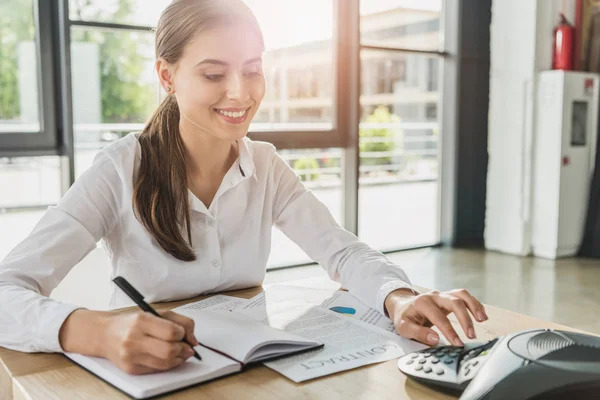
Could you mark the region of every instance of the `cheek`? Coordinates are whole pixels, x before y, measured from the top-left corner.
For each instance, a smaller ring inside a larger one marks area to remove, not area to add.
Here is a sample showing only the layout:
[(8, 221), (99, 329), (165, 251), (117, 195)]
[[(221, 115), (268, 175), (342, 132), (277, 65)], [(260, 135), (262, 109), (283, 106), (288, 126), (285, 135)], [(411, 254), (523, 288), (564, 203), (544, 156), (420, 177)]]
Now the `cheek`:
[(265, 79), (261, 79), (256, 82), (252, 84), (251, 89), (252, 97), (256, 102), (260, 102), (263, 98), (265, 94), (266, 88)]
[(181, 99), (177, 99), (186, 107), (184, 108), (197, 112), (208, 107), (210, 107), (217, 103), (220, 97), (220, 90), (217, 89), (218, 85), (203, 84), (195, 83), (196, 84), (187, 86), (185, 90), (180, 91)]

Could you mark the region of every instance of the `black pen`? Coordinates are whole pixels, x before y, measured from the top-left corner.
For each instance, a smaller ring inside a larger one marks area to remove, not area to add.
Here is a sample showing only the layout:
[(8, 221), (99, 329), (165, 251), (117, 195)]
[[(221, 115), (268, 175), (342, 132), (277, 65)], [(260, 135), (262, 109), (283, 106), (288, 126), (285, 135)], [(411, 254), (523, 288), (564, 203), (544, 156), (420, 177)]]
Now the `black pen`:
[[(143, 311), (148, 312), (160, 318), (164, 318), (156, 312), (150, 305), (145, 302), (142, 295), (123, 277), (117, 276), (112, 280), (140, 307)], [(184, 336), (183, 341), (191, 347), (194, 353), (195, 358), (201, 361), (202, 359), (200, 355), (196, 351), (194, 348)]]

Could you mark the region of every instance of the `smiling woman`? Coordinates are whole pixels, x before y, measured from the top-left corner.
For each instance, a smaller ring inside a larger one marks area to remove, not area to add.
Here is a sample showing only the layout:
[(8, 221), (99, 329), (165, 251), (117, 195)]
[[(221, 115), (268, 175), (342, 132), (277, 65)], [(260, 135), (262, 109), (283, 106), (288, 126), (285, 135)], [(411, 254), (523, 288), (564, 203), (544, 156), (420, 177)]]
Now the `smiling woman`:
[[(430, 327), (435, 324), (452, 343), (460, 346), (461, 340), (446, 316), (453, 311), (468, 337), (473, 338), (472, 317), (484, 320), (483, 306), (465, 290), (418, 295), (403, 269), (338, 224), (329, 209), (309, 190), (271, 143), (247, 138), (248, 129), (264, 98), (266, 85), (261, 60), (265, 48), (258, 22), (243, 0), (174, 0), (163, 12), (157, 26), (155, 73), (166, 96), (140, 132), (132, 133), (99, 151), (91, 167), (74, 183), (55, 207), (50, 207), (33, 230), (0, 264), (0, 326), (11, 326), (0, 335), (0, 345), (20, 351), (70, 352), (106, 358), (128, 373), (139, 374), (171, 369), (182, 364), (193, 352), (188, 343), (195, 343), (193, 320), (171, 312), (159, 318), (142, 313), (108, 313), (83, 309), (76, 305), (57, 302), (47, 297), (72, 269), (103, 240), (111, 260), (110, 276), (125, 276), (151, 302), (176, 300), (211, 293), (262, 285), (272, 244), (272, 228), (277, 228), (362, 302), (394, 319), (398, 334), (435, 345), (440, 337)], [(132, 305), (119, 289), (111, 286), (110, 309)], [(297, 160), (304, 167), (304, 177), (314, 178), (318, 162)], [(309, 106), (316, 89), (310, 84), (301, 91), (303, 107)], [(293, 64), (302, 73), (304, 54), (296, 54)], [(122, 76), (131, 71), (116, 71)]]
[[(142, 157), (138, 178), (134, 185), (134, 206), (141, 223), (149, 230), (164, 250), (178, 259), (188, 261), (196, 260), (192, 247), (192, 243), (187, 186), (209, 208), (226, 172), (239, 153), (235, 141), (245, 138), (251, 120), (258, 108), (265, 93), (265, 81), (262, 74), (261, 62), (264, 45), (261, 31), (251, 11), (240, 2), (176, 0), (166, 9), (160, 19), (156, 33), (156, 68), (161, 84), (170, 95), (156, 111), (139, 137), (142, 153), (149, 156)], [(224, 154), (225, 165), (209, 162), (218, 153)], [(158, 207), (159, 204), (172, 204), (174, 207)], [(187, 234), (187, 238), (183, 238), (180, 226)], [(167, 168), (168, 174), (162, 173)]]

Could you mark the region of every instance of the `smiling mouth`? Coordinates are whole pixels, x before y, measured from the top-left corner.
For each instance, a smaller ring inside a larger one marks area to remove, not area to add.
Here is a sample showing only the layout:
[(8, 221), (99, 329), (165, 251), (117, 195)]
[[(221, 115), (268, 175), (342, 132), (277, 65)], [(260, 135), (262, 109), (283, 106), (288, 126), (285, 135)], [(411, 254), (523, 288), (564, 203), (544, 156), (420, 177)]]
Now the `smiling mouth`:
[(221, 116), (226, 122), (233, 123), (240, 123), (244, 121), (249, 113), (250, 107), (243, 109), (220, 109), (214, 108), (215, 112)]

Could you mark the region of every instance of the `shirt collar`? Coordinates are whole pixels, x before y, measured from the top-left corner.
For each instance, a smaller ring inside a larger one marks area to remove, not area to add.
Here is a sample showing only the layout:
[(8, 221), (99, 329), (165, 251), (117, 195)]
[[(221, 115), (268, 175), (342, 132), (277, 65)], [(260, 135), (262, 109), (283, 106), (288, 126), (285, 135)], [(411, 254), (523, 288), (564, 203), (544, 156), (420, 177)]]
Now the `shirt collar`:
[(248, 177), (253, 177), (257, 182), (258, 178), (256, 172), (255, 165), (253, 159), (253, 152), (251, 146), (250, 139), (246, 138), (237, 141), (239, 150), (239, 168), (241, 176), (245, 178)]
[[(250, 139), (246, 138), (237, 141), (239, 150), (237, 170), (239, 174), (236, 178), (235, 174), (228, 173), (225, 177), (213, 200), (213, 203), (224, 192), (235, 186), (247, 178), (253, 177), (257, 182), (258, 179), (253, 158), (253, 152)], [(188, 189), (188, 196), (190, 208), (205, 214), (210, 215), (209, 209)]]

